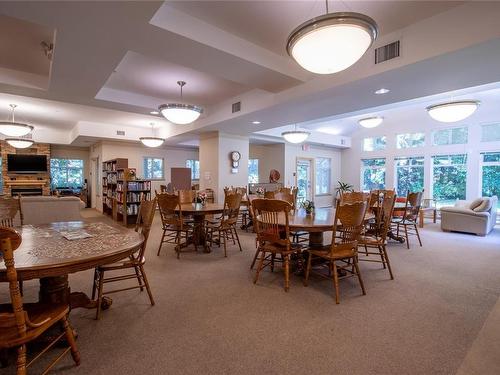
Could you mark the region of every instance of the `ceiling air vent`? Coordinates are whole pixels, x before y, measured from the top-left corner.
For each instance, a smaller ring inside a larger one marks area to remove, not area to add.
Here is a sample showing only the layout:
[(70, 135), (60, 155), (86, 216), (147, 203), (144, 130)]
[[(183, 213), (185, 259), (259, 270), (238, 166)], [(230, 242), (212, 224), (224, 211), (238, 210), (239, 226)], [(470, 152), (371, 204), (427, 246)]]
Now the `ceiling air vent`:
[(241, 111), (241, 102), (237, 102), (232, 104), (232, 113), (235, 113)]
[(381, 47), (375, 49), (375, 64), (378, 64), (395, 58), (400, 56), (400, 41), (396, 41), (396, 42), (391, 43)]
[(125, 131), (121, 130), (117, 130), (116, 133), (116, 135), (121, 136), (125, 136)]

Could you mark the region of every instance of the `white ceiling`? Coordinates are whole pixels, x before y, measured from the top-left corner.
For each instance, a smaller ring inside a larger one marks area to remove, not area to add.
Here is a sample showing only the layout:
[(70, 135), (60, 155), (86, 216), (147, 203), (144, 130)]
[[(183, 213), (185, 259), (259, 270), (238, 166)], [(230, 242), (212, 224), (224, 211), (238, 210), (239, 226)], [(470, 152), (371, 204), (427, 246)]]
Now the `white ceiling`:
[[(12, 78), (0, 83), (0, 116), (7, 118), (10, 103), (19, 104), (19, 117), (43, 128), (62, 132), (56, 142), (75, 142), (79, 139), (113, 138), (120, 127), (144, 128), (154, 121), (172, 145), (190, 142), (203, 132), (216, 130), (248, 135), (254, 132), (295, 123), (316, 124), (320, 118), (339, 118), (404, 101), (454, 90), (500, 81), (500, 31), (498, 24), (499, 2), (413, 1), (366, 1), (330, 2), (330, 11), (361, 11), (376, 20), (382, 30), (377, 46), (398, 39), (402, 41), (402, 57), (374, 67), (372, 49), (352, 68), (332, 76), (316, 76), (304, 71), (284, 54), (284, 43), (289, 32), (300, 23), (323, 12), (323, 1), (306, 1), (190, 1), (86, 2), (0, 2), (0, 17), (15, 18), (14, 26), (0, 22), (0, 40), (25, 46), (24, 50), (40, 58), (39, 40), (57, 32), (53, 61), (45, 83), (35, 79), (29, 84), (26, 75), (9, 73), (28, 71), (39, 73), (37, 59), (24, 62), (23, 54), (12, 48), (12, 56), (0, 55), (0, 76)], [(206, 107), (203, 118), (188, 126), (174, 126), (149, 112), (160, 103), (178, 99), (177, 79), (187, 81), (184, 100)], [(383, 86), (391, 86), (391, 95), (376, 98), (372, 91)], [(353, 128), (339, 120), (333, 126), (342, 134), (348, 134)], [(231, 114), (231, 103), (241, 100), (242, 112)], [(252, 120), (261, 120), (261, 125), (251, 125)]]

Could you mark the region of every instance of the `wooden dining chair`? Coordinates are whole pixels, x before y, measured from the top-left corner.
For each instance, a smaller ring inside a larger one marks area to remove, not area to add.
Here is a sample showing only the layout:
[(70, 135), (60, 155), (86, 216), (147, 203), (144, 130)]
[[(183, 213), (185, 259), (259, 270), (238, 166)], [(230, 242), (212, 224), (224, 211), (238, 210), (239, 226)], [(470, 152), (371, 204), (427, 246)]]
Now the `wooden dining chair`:
[[(16, 270), (14, 260), (14, 252), (20, 245), (22, 240), (20, 234), (12, 228), (0, 227), (0, 251), (5, 265), (11, 303), (0, 305), (0, 350), (16, 348), (17, 352), (17, 362), (16, 366), (18, 375), (23, 375), (27, 373), (27, 368), (33, 364), (41, 355), (45, 353), (55, 344), (65, 338), (68, 345), (47, 367), (44, 371), (44, 375), (70, 351), (77, 367), (80, 363), (80, 357), (73, 332), (68, 319), (69, 305), (64, 303), (52, 303), (48, 304), (38, 303), (23, 304), (23, 300), (19, 290)], [(38, 338), (58, 322), (62, 329), (62, 333), (58, 334), (41, 352), (28, 362), (26, 345)]]
[(344, 204), (360, 202), (369, 201), (370, 199), (370, 193), (358, 192), (344, 192), (341, 197), (340, 204)]
[(399, 238), (400, 228), (404, 229), (405, 236), (407, 248), (410, 249), (409, 239), (409, 235), (413, 235), (417, 236), (420, 245), (422, 248), (422, 243), (419, 232), (418, 227), (419, 214), (421, 207), (423, 195), (424, 191), (416, 192), (410, 192), (408, 191), (406, 199), (404, 212), (402, 216), (394, 219), (392, 223), (396, 225), (396, 236), (398, 236)]
[(0, 199), (0, 226), (8, 227), (12, 227), (16, 224), (15, 221), (16, 216), (19, 215), (19, 224), (23, 226), (23, 216), (20, 201), (21, 201), (20, 197), (14, 198), (16, 197), (4, 197)]
[(181, 249), (187, 246), (187, 239), (192, 236), (193, 228), (192, 224), (184, 220), (179, 196), (174, 194), (162, 193), (156, 195), (161, 221), (163, 232), (158, 249), (157, 255), (159, 256), (164, 243), (169, 243), (175, 245), (174, 249), (179, 260)]
[[(364, 219), (368, 204), (367, 200), (346, 204), (339, 204), (336, 208), (333, 229), (332, 241), (330, 245), (319, 249), (315, 249), (311, 248), (307, 250), (309, 254), (305, 276), (304, 285), (307, 286), (309, 277), (312, 267), (312, 258), (320, 258), (326, 260), (328, 269), (328, 278), (333, 278), (336, 303), (339, 304), (339, 279), (338, 270), (344, 270), (347, 277), (357, 276), (363, 295), (366, 294), (358, 263), (358, 256), (357, 251), (358, 239), (364, 227)], [(322, 272), (317, 274), (324, 276)]]
[(236, 229), (238, 220), (242, 196), (238, 193), (234, 193), (225, 195), (224, 204), (224, 210), (219, 220), (215, 221), (206, 221), (205, 227), (206, 229), (205, 238), (210, 247), (217, 239), (219, 246), (223, 243), (224, 251), (224, 257), (227, 257), (227, 241), (232, 239), (234, 246), (237, 242), (240, 251), (242, 251), (240, 240)]
[[(266, 267), (270, 267), (271, 273), (274, 269), (275, 262), (281, 262), (285, 272), (284, 290), (287, 292), (289, 289), (290, 257), (293, 253), (299, 255), (301, 249), (290, 241), (289, 216), (291, 209), (291, 205), (287, 202), (279, 200), (267, 199), (254, 199), (252, 202), (253, 214), (257, 237), (257, 249), (253, 263), (260, 256), (254, 279), (254, 284), (257, 283), (260, 272)], [(298, 260), (301, 257), (297, 256)]]
[(264, 198), (267, 199), (275, 199), (275, 193), (277, 192), (273, 191), (265, 191), (264, 194)]
[(194, 199), (196, 195), (196, 192), (192, 190), (180, 190), (177, 192), (179, 197), (180, 203), (181, 204), (193, 203)]
[[(142, 292), (146, 288), (150, 301), (151, 305), (155, 304), (146, 274), (144, 268), (145, 260), (145, 252), (155, 212), (157, 202), (156, 197), (150, 201), (142, 201), (139, 208), (135, 230), (143, 235), (144, 240), (141, 246), (134, 254), (120, 262), (106, 265), (100, 266), (95, 269), (93, 286), (92, 299), (97, 295), (97, 306), (96, 319), (100, 319), (102, 299), (104, 295), (139, 288)], [(119, 282), (136, 278), (138, 285), (112, 290), (104, 291), (104, 284)], [(122, 273), (116, 276), (106, 278), (104, 274), (119, 271), (127, 271), (132, 269), (134, 273)]]
[(363, 246), (364, 250), (361, 251), (367, 256), (360, 256), (358, 260), (362, 261), (375, 262), (382, 263), (384, 269), (388, 269), (391, 279), (394, 279), (393, 273), (387, 251), (386, 247), (387, 243), (387, 236), (391, 227), (391, 223), (396, 196), (394, 192), (388, 191), (383, 197), (381, 205), (379, 209), (380, 213), (376, 215), (376, 223), (370, 233), (360, 236), (358, 243), (358, 248)]

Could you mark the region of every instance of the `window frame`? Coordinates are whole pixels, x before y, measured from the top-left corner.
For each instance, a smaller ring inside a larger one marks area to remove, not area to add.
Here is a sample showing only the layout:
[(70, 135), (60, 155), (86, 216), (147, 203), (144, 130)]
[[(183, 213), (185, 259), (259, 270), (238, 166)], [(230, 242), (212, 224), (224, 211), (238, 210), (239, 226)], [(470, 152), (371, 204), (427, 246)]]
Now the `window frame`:
[[(417, 155), (415, 156), (402, 156), (394, 158), (394, 185), (395, 189), (399, 196), (406, 196), (406, 192), (404, 195), (399, 194), (398, 189), (399, 185), (398, 170), (401, 169), (405, 169), (420, 168), (422, 171), (422, 191), (425, 187), (425, 155)], [(407, 159), (417, 160), (421, 159), (422, 163), (421, 165), (403, 165), (399, 166), (397, 161)], [(420, 189), (416, 189), (418, 190), (413, 191), (420, 191)]]
[[(455, 126), (451, 127), (448, 127), (440, 129), (436, 129), (432, 130), (431, 135), (431, 145), (434, 147), (450, 146), (459, 145), (465, 145), (469, 143), (469, 127), (467, 126)], [(463, 143), (452, 143), (452, 131), (457, 129), (465, 129), (466, 137), (466, 141)], [(436, 144), (435, 141), (435, 137), (436, 133), (441, 132), (443, 131), (450, 131), (450, 133), (448, 137), (449, 143), (443, 144)]]
[[(383, 135), (382, 136), (366, 137), (362, 139), (361, 143), (361, 148), (363, 152), (371, 152), (382, 151), (387, 149), (387, 136)], [(375, 144), (374, 140), (377, 139), (383, 140), (383, 147), (381, 148), (374, 148), (371, 150), (369, 150), (365, 149), (365, 141), (369, 139), (374, 141), (372, 141), (372, 143), (374, 146)]]
[[(401, 150), (419, 148), (421, 148), (426, 146), (426, 133), (424, 132), (411, 132), (413, 133), (407, 132), (409, 133), (400, 133), (396, 134), (396, 149)], [(419, 134), (423, 135), (423, 143), (419, 145), (417, 145), (406, 147), (400, 147), (399, 138), (400, 136), (409, 135), (416, 135)]]
[(435, 162), (435, 158), (442, 157), (446, 157), (450, 158), (455, 157), (465, 157), (465, 163), (461, 164), (452, 164), (445, 166), (440, 166), (442, 167), (465, 166), (465, 194), (464, 198), (455, 198), (455, 200), (463, 200), (467, 199), (467, 193), (468, 189), (467, 189), (469, 173), (469, 158), (467, 153), (448, 153), (446, 154), (436, 154), (431, 156), (430, 171), (430, 197), (436, 200), (438, 208), (441, 206), (438, 199), (434, 197), (434, 168), (436, 167)]
[[(383, 169), (384, 175), (383, 188), (387, 187), (386, 186), (387, 174), (387, 158), (385, 157), (376, 157), (372, 158), (362, 158), (361, 160), (360, 183), (360, 191), (370, 191), (363, 188), (365, 187), (364, 180), (364, 173), (366, 169)], [(365, 166), (364, 162), (369, 160), (383, 160), (384, 162), (383, 167), (382, 165), (378, 166)]]
[[(85, 180), (84, 168), (85, 170), (85, 164), (84, 159), (63, 158), (57, 157), (51, 157), (49, 162), (50, 166), (50, 185), (52, 190), (65, 187), (72, 188), (82, 188)], [(55, 170), (65, 171), (66, 179), (65, 178), (66, 184), (65, 186), (55, 186), (53, 183), (54, 179), (53, 174)], [(77, 171), (81, 171), (80, 184), (75, 186), (71, 186), (68, 181), (69, 177), (69, 170)], [(70, 161), (77, 161), (81, 162), (81, 167), (70, 167), (66, 166), (66, 167), (53, 166), (52, 163), (57, 160), (61, 161), (61, 160), (69, 162)]]
[[(327, 196), (332, 194), (331, 188), (332, 182), (332, 174), (331, 172), (332, 158), (324, 157), (316, 157), (314, 161), (314, 195), (317, 196)], [(318, 161), (321, 160), (323, 161), (326, 160), (328, 161), (328, 176), (327, 180), (328, 182), (326, 192), (319, 192), (319, 194), (317, 189), (318, 185), (318, 178), (319, 174)]]
[(500, 122), (492, 122), (494, 123), (481, 124), (480, 141), (480, 143), (496, 142), (500, 142), (500, 137), (497, 139), (484, 139), (484, 131), (485, 127), (495, 126), (499, 128), (499, 133), (500, 131)]
[[(489, 162), (485, 162), (484, 160), (484, 156), (490, 154), (499, 154), (500, 156), (500, 150), (498, 151), (487, 151), (481, 152), (479, 153), (480, 157), (479, 164), (479, 182), (478, 191), (480, 192), (481, 196), (485, 196), (483, 190), (483, 167), (494, 166), (496, 166), (500, 168), (500, 159), (497, 161)], [(497, 212), (499, 212), (500, 214), (500, 200), (497, 204)], [(497, 222), (499, 222), (500, 221), (500, 217), (497, 217)], [(496, 196), (498, 196), (499, 200), (500, 198), (500, 194)]]
[[(163, 157), (145, 156), (144, 155), (142, 164), (144, 179), (154, 181), (164, 181), (165, 179), (165, 160)], [(146, 162), (148, 159), (152, 159), (152, 160), (156, 159), (161, 160), (161, 171), (162, 175), (161, 178), (156, 177), (148, 176), (146, 168)]]
[[(247, 179), (249, 184), (254, 183), (259, 183), (259, 159), (257, 158), (249, 158), (248, 161), (248, 167), (247, 165), (248, 171), (248, 177)], [(256, 161), (257, 173), (256, 177), (256, 181), (251, 180), (250, 177), (251, 177), (250, 170), (250, 164), (255, 161)]]
[[(191, 180), (194, 181), (199, 181), (200, 179), (200, 165), (199, 160), (195, 159), (186, 159), (185, 166), (186, 164), (186, 168), (190, 168), (191, 170)], [(194, 168), (189, 166), (188, 167), (188, 162), (193, 162)], [(196, 179), (196, 170), (198, 172), (198, 176)], [(197, 164), (197, 169), (196, 167)]]

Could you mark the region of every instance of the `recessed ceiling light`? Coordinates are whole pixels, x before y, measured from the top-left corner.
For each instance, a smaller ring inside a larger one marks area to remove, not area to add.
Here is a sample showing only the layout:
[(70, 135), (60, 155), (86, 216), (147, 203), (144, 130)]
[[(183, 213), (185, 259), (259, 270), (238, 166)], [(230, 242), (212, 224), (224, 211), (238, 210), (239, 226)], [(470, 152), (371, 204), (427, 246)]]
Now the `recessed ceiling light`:
[(157, 111), (151, 111), (150, 114), (154, 115), (158, 115), (160, 113)]
[(257, 125), (262, 123), (259, 121), (252, 121), (252, 124)]
[(358, 121), (360, 125), (366, 128), (373, 128), (379, 126), (383, 121), (383, 117), (377, 116), (373, 117), (372, 117), (361, 119)]
[(390, 92), (390, 90), (386, 88), (382, 88), (377, 90), (376, 89), (375, 94), (380, 95), (385, 94)]

